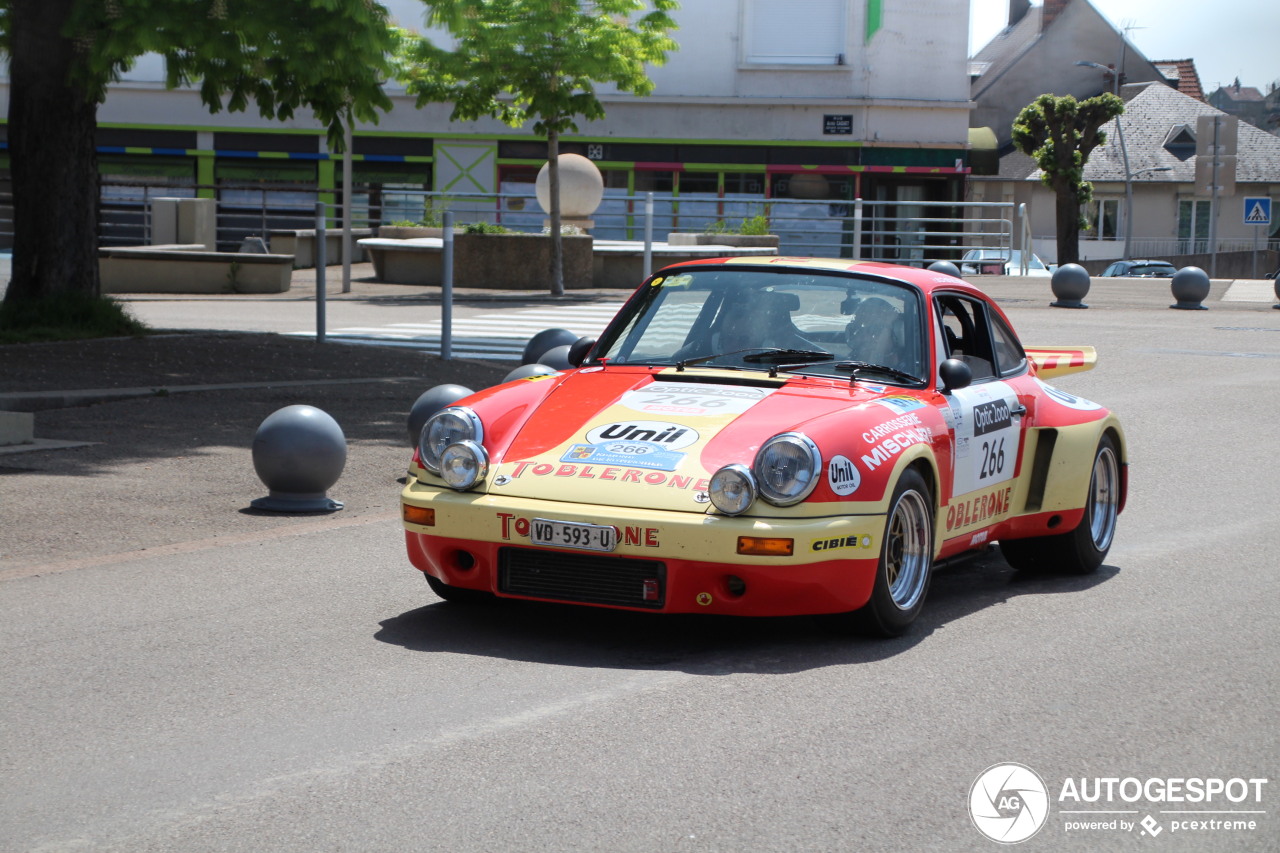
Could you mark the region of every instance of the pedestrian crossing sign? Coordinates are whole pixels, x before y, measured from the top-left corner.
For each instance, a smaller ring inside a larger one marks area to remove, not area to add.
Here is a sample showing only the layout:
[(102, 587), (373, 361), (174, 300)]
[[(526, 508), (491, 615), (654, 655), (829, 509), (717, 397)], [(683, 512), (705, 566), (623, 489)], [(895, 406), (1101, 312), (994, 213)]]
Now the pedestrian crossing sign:
[(1244, 221), (1246, 225), (1270, 225), (1272, 221), (1272, 206), (1270, 197), (1245, 197), (1244, 202)]

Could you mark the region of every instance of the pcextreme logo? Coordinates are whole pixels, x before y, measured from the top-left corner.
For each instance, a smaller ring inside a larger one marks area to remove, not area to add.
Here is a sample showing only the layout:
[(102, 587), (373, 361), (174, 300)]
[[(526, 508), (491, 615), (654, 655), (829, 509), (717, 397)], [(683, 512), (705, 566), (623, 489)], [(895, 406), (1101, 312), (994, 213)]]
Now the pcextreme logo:
[[(1063, 834), (1130, 833), (1149, 840), (1191, 833), (1200, 837), (1247, 834), (1257, 831), (1266, 819), (1265, 792), (1270, 779), (1244, 776), (1220, 777), (1175, 776), (1161, 777), (1110, 776), (1106, 777), (1066, 777), (1057, 789), (1057, 810)], [(988, 839), (1003, 844), (1015, 844), (1034, 837), (1049, 821), (1051, 808), (1050, 790), (1040, 775), (1024, 765), (1006, 762), (991, 766), (979, 775), (969, 789), (968, 808), (973, 825)]]

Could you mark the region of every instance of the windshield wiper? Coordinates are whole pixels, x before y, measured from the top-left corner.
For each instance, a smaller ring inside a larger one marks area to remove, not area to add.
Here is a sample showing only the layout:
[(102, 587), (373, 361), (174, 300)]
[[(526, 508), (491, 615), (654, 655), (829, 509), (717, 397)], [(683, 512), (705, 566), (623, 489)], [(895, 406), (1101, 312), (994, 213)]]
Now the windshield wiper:
[(832, 353), (811, 350), (789, 349), (778, 349), (767, 352), (744, 356), (741, 361), (748, 362), (785, 361), (796, 361), (803, 362), (827, 360), (833, 357)]
[(860, 378), (859, 373), (864, 371), (881, 373), (893, 378), (914, 384), (918, 384), (924, 381), (922, 378), (890, 366), (861, 361), (843, 361), (835, 364), (834, 369), (842, 372), (847, 371), (853, 374), (851, 378), (855, 381)]

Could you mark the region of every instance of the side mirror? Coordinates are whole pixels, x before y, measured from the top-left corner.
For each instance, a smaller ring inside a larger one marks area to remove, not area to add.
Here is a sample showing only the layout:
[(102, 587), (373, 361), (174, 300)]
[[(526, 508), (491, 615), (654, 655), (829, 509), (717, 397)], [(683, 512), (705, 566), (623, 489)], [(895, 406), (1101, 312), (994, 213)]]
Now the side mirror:
[(590, 351), (596, 345), (596, 340), (588, 337), (581, 337), (576, 341), (570, 345), (567, 359), (570, 365), (574, 367), (579, 367), (582, 365)]
[(939, 375), (943, 385), (943, 393), (948, 393), (952, 391), (964, 388), (970, 385), (972, 381), (972, 371), (969, 365), (960, 359), (956, 358), (948, 358), (939, 366)]

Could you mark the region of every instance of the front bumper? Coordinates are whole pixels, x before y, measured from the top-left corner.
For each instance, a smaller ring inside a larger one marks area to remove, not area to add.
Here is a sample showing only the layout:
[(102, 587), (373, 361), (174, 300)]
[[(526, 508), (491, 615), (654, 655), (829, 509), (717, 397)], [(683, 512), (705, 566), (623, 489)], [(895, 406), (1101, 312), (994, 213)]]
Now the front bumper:
[[(779, 616), (844, 612), (863, 607), (872, 591), (885, 519), (879, 514), (794, 518), (760, 518), (590, 505), (459, 492), (420, 483), (411, 477), (402, 494), (402, 506), (433, 510), (434, 525), (405, 522), (407, 552), (414, 567), (452, 586), (487, 591), (503, 597), (560, 601), (615, 608), (672, 613), (711, 613), (750, 616)], [(531, 545), (529, 527), (534, 518), (613, 525), (619, 532), (617, 548), (608, 554)], [(791, 556), (751, 556), (738, 553), (740, 537), (792, 539)]]

